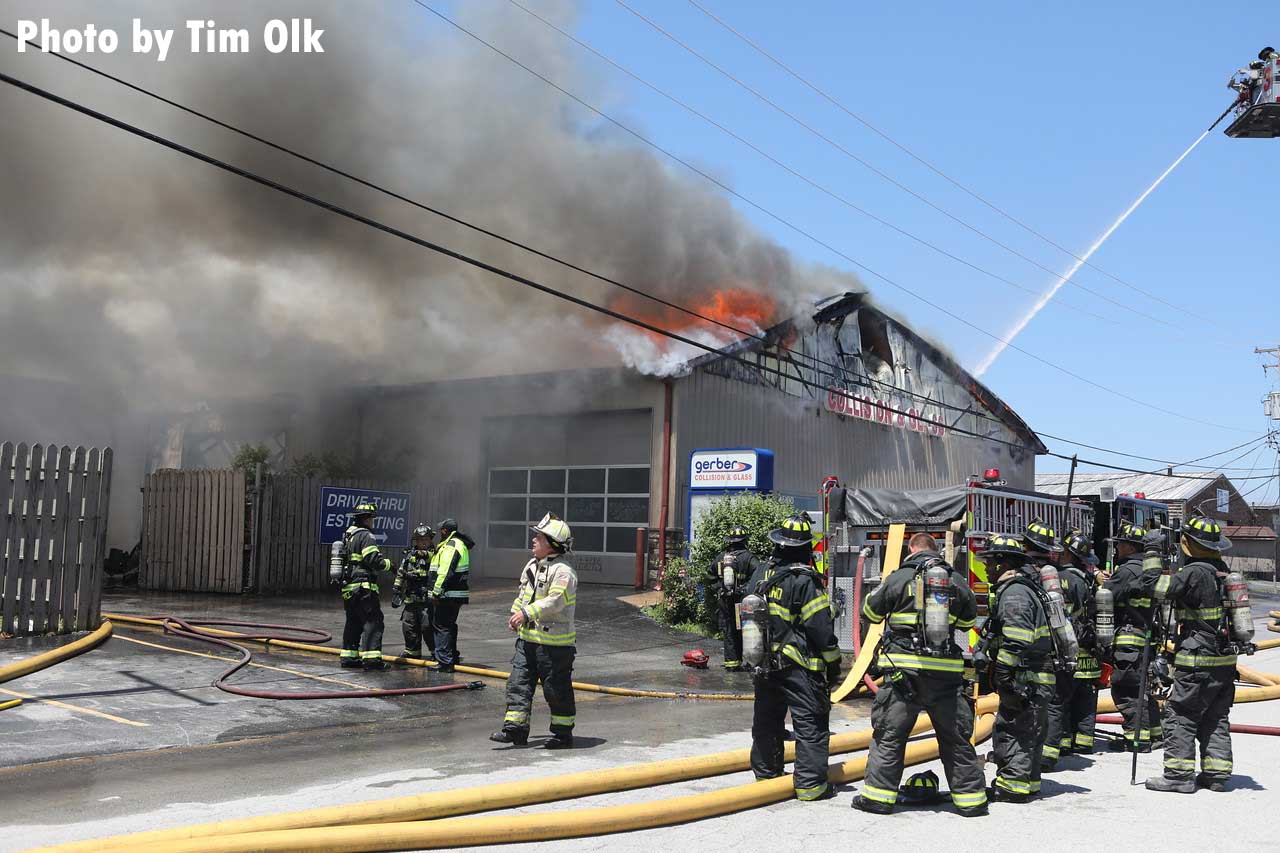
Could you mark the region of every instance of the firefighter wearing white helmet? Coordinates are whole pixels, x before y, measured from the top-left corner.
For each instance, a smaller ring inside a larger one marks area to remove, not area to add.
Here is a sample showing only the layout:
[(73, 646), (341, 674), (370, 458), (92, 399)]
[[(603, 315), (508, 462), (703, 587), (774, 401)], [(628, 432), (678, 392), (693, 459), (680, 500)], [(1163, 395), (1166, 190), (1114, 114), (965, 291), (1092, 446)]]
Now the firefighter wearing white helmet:
[(502, 728), (489, 737), (493, 742), (527, 745), (534, 689), (540, 681), (549, 707), (551, 736), (542, 746), (548, 749), (572, 748), (576, 713), (572, 682), (572, 670), (576, 652), (574, 618), (576, 603), (577, 575), (565, 558), (572, 548), (572, 536), (569, 524), (549, 512), (534, 526), (531, 546), (532, 556), (521, 573), (519, 592), (510, 608), (509, 629), (518, 634), (506, 690), (506, 711)]

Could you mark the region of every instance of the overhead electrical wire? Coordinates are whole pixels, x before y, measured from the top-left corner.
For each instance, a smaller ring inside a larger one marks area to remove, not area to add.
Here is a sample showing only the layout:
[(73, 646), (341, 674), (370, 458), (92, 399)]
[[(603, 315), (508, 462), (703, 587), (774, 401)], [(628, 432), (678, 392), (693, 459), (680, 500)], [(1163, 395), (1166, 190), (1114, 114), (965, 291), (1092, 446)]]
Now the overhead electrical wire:
[[(873, 213), (774, 156), (720, 122), (657, 86), (516, 0), (507, 0), (514, 6), (651, 90), (719, 130), (801, 181), (838, 202), (905, 237), (977, 272), (1019, 290), (1040, 297), (1040, 291), (988, 270)], [(1105, 323), (1119, 325), (1118, 321), (1068, 303), (1062, 303), (1065, 307)]]
[[(709, 10), (696, 0), (687, 0), (691, 5), (813, 92), (859, 123), (897, 148), (946, 181), (993, 211), (1049, 245), (1102, 275), (1142, 295), (1199, 321), (1207, 321), (1202, 315), (1120, 278), (1052, 239), (956, 179), (882, 130), (813, 83), (755, 41)], [(1210, 320), (1213, 325), (1225, 328)]]
[(1234, 432), (1246, 432), (1242, 429), (1203, 420), (1147, 402), (1078, 374), (981, 327), (872, 268), (741, 193), (620, 121), (587, 102), (454, 20), (421, 0), (411, 1), (509, 61), (610, 123), (765, 215), (874, 277), (971, 329), (1065, 375), (1117, 397), (1164, 414), (1201, 425)]
[[(1002, 249), (1065, 283), (1069, 281), (1066, 276), (997, 239), (948, 211), (868, 162), (828, 135), (819, 130), (725, 69), (631, 6), (624, 0), (614, 0), (618, 5), (696, 58), (819, 139), (880, 177), (963, 227)], [(1132, 312), (1152, 322), (1175, 328), (1174, 324), (1140, 310), (1132, 305), (1116, 300), (1098, 291), (1076, 283), (1080, 289), (1119, 308)]]
[[(823, 391), (829, 390), (818, 384), (771, 367), (753, 362), (723, 350), (572, 295), (444, 247), (256, 174), (130, 124), (1, 72), (0, 81), (117, 128), (269, 188), (396, 237), (585, 308), (740, 364), (749, 369), (772, 374), (810, 388)], [(1035, 450), (1029, 446), (950, 426), (948, 431), (1023, 450)], [(910, 414), (875, 401), (864, 401), (871, 407), (905, 418), (912, 418)], [(1118, 470), (1134, 470), (1095, 461), (1080, 460), (1085, 464)], [(1049, 451), (1048, 455), (1064, 459), (1074, 458)]]

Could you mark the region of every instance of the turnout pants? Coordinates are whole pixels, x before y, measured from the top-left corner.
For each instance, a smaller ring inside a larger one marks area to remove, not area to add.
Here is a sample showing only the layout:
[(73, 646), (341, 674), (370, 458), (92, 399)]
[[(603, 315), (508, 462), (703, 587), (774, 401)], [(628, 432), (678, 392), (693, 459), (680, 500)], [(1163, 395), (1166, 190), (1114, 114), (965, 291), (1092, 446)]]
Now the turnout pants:
[(901, 679), (886, 682), (875, 698), (871, 714), (873, 736), (868, 755), (865, 780), (861, 793), (866, 799), (889, 805), (896, 804), (904, 763), (905, 748), (918, 715), (922, 710), (928, 714), (935, 732), (953, 803), (960, 809), (976, 808), (987, 802), (984, 773), (971, 741), (974, 725), (974, 711), (965, 695), (963, 682), (903, 672)]
[(424, 601), (420, 603), (405, 603), (401, 615), (402, 628), (406, 653), (421, 655), (422, 643), (425, 638), (429, 653), (434, 654), (435, 644), (431, 612), (432, 606)]
[(360, 591), (343, 600), (346, 618), (344, 626), (342, 660), (357, 659), (364, 661), (381, 660), (381, 647), (384, 630), (384, 621), (378, 594), (368, 591)]
[(1047, 701), (1045, 737), (1042, 752), (1042, 761), (1048, 768), (1055, 764), (1063, 751), (1070, 751), (1073, 745), (1073, 731), (1071, 727), (1071, 716), (1070, 705), (1075, 679), (1071, 672), (1057, 672), (1054, 691)]
[(572, 672), (576, 650), (575, 646), (551, 646), (517, 639), (506, 689), (506, 711), (503, 727), (504, 731), (528, 733), (534, 688), (541, 681), (543, 693), (550, 710), (550, 732), (557, 735), (571, 735), (576, 721), (576, 708), (572, 682)]
[(433, 647), (437, 662), (442, 665), (456, 665), (458, 656), (457, 645), (458, 628), (457, 623), (459, 611), (465, 600), (453, 598), (438, 598), (431, 606), (431, 619), (434, 636)]
[(736, 600), (730, 596), (722, 595), (719, 599), (718, 605), (719, 621), (723, 637), (723, 663), (725, 667), (742, 665), (742, 632), (736, 625), (735, 612)]
[(1072, 736), (1071, 748), (1077, 753), (1086, 754), (1091, 753), (1094, 747), (1098, 688), (1097, 680), (1092, 678), (1086, 679), (1074, 678), (1067, 704), (1068, 718), (1068, 734)]
[(1164, 775), (1168, 779), (1189, 780), (1195, 776), (1197, 743), (1199, 747), (1201, 772), (1211, 780), (1225, 782), (1230, 778), (1232, 770), (1232, 748), (1229, 727), (1229, 714), (1234, 698), (1235, 666), (1224, 666), (1204, 669), (1175, 668), (1174, 682), (1165, 709), (1165, 742)]
[(993, 748), (997, 771), (993, 785), (1014, 794), (1037, 795), (1041, 786), (1041, 763), (1044, 732), (1047, 722), (1048, 691), (1052, 688), (1045, 686), (1027, 685), (1029, 695), (1019, 710), (1015, 711), (1009, 695), (1002, 692), (993, 730)]
[(1149, 749), (1153, 741), (1158, 741), (1163, 737), (1159, 712), (1153, 689), (1154, 685), (1149, 678), (1145, 703), (1140, 696), (1142, 652), (1138, 647), (1116, 649), (1114, 670), (1111, 679), (1112, 696), (1123, 718), (1122, 728), (1126, 744), (1132, 745), (1136, 736), (1139, 750)]
[(757, 779), (776, 778), (784, 773), (784, 720), (787, 710), (791, 712), (796, 750), (794, 784), (797, 800), (811, 800), (823, 795), (828, 788), (829, 728), (830, 702), (824, 674), (815, 673), (794, 664), (782, 670), (768, 673), (755, 679), (755, 697), (752, 729), (751, 768)]

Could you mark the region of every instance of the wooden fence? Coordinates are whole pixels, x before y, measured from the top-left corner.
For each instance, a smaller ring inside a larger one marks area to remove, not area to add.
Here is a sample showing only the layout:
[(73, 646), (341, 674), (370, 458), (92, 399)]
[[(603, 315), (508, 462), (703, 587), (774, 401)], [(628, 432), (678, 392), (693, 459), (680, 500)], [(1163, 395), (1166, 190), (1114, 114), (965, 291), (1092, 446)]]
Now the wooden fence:
[(238, 470), (179, 470), (165, 469), (146, 476), (143, 489), (142, 536), (139, 583), (145, 589), (198, 592), (241, 592), (245, 585), (245, 558), (247, 503), (245, 474)]
[(100, 598), (111, 476), (112, 450), (49, 445), (0, 443), (0, 597), (2, 601), (2, 631), (17, 636), (92, 630), (100, 624)]
[[(407, 492), (411, 495), (414, 519), (434, 525), (445, 516), (457, 513), (459, 491), (456, 487), (368, 480), (329, 480), (275, 475), (263, 487), (260, 514), (260, 542), (255, 561), (255, 590), (268, 593), (327, 589), (328, 585), (329, 544), (320, 542), (321, 487), (327, 486), (384, 491)], [(405, 549), (388, 547), (382, 550), (393, 562), (397, 562)]]

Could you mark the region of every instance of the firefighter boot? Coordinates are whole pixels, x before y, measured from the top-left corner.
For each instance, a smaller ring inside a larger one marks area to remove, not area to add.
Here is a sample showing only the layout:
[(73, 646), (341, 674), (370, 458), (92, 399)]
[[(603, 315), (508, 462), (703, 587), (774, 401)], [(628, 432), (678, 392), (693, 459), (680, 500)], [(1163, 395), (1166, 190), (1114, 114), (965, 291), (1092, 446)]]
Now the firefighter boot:
[(989, 814), (988, 804), (984, 803), (982, 805), (966, 808), (958, 808), (957, 813), (963, 817), (974, 817), (985, 816)]
[(572, 734), (566, 733), (558, 733), (552, 735), (548, 740), (543, 743), (543, 748), (552, 750), (559, 749), (568, 749), (573, 748), (574, 742)]
[(854, 797), (851, 805), (854, 808), (868, 813), (880, 815), (888, 815), (892, 813), (894, 808), (891, 804), (879, 802), (865, 798), (861, 794)]
[(1196, 784), (1194, 780), (1171, 779), (1164, 776), (1150, 777), (1145, 781), (1145, 786), (1148, 790), (1164, 792), (1172, 792), (1192, 794), (1196, 792)]
[(516, 746), (523, 746), (527, 745), (528, 735), (527, 731), (503, 729), (490, 735), (489, 738), (492, 742), (507, 744), (512, 744)]
[(1212, 792), (1226, 792), (1226, 783), (1222, 780), (1207, 775), (1202, 773), (1196, 776), (1195, 781), (1196, 788), (1204, 788)]

